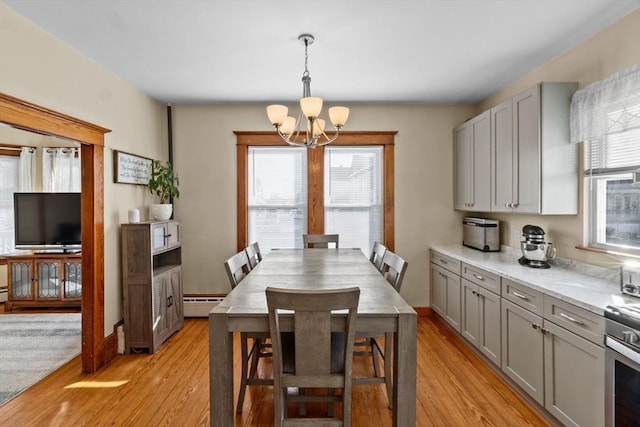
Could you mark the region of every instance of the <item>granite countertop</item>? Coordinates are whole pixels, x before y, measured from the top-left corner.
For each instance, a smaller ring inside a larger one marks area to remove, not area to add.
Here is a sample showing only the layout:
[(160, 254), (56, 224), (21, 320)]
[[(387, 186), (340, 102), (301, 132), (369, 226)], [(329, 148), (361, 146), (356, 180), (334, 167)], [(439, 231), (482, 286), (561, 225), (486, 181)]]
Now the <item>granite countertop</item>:
[(471, 265), (476, 266), (490, 272), (540, 291), (548, 295), (573, 304), (603, 316), (606, 305), (615, 304), (640, 302), (637, 298), (622, 295), (619, 286), (618, 272), (610, 269), (600, 268), (563, 259), (554, 260), (554, 264), (548, 269), (531, 268), (518, 263), (521, 253), (518, 249), (503, 246), (500, 252), (484, 252), (455, 244), (453, 245), (432, 245), (431, 249)]

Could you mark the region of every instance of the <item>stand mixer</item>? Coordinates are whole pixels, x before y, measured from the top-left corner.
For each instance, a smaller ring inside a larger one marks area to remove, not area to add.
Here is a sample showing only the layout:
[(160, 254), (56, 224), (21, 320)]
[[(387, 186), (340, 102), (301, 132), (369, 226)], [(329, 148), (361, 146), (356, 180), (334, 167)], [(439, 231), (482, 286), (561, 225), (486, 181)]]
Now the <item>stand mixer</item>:
[(522, 233), (525, 240), (521, 242), (521, 249), (523, 256), (517, 261), (522, 265), (534, 268), (551, 268), (547, 261), (556, 258), (556, 249), (552, 243), (546, 242), (544, 240), (545, 231), (542, 228), (534, 225), (525, 225), (523, 228)]

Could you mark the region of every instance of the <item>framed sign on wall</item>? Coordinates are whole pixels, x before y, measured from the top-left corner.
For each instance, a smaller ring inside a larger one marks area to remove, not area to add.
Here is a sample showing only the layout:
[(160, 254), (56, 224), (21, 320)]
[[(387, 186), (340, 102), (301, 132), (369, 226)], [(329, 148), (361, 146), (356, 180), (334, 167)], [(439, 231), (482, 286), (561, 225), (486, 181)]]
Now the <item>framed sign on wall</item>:
[(114, 150), (114, 182), (121, 183), (147, 185), (152, 171), (152, 160), (147, 158), (120, 151)]

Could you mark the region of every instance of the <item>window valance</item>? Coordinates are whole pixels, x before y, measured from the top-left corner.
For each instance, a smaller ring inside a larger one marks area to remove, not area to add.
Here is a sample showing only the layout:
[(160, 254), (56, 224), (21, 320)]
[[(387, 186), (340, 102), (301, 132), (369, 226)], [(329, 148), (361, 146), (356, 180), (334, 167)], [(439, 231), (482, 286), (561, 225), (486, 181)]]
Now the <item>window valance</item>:
[(614, 74), (607, 78), (593, 83), (575, 93), (572, 97), (570, 122), (571, 130), (571, 140), (575, 143), (602, 138), (606, 135), (640, 128), (640, 63), (632, 67)]

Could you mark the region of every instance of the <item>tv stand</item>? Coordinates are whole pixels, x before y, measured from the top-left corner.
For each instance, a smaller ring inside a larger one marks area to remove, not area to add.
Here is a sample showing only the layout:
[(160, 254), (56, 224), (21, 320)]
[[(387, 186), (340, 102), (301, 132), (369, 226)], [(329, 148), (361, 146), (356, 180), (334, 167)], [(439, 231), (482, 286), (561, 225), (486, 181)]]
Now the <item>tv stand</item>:
[(57, 253), (48, 252), (44, 253), (34, 252), (16, 255), (7, 255), (8, 285), (8, 296), (5, 308), (8, 312), (14, 308), (59, 307), (73, 307), (78, 309), (81, 305), (82, 283), (81, 253), (62, 253), (59, 249)]

